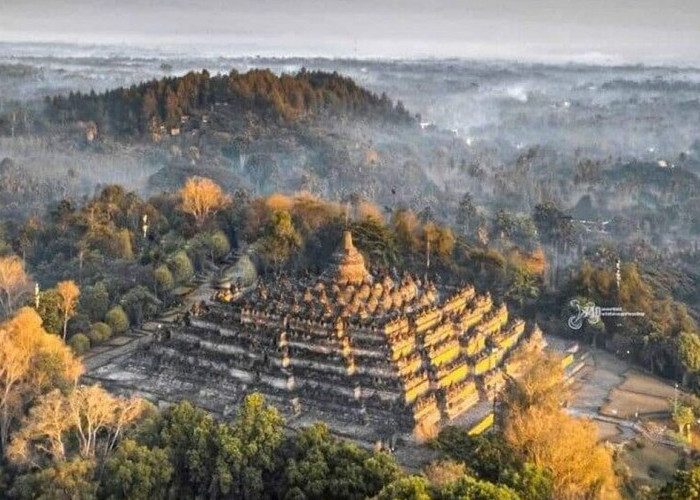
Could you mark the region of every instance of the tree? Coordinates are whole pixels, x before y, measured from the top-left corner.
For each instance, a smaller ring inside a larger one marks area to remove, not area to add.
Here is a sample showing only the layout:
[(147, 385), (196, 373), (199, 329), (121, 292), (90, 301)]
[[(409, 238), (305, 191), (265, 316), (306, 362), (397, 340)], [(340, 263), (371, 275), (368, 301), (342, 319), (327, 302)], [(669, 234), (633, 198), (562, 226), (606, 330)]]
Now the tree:
[(352, 443), (334, 438), (325, 424), (317, 424), (299, 432), (290, 442), (284, 473), (285, 481), (284, 490), (286, 498), (302, 498), (308, 500), (323, 500), (330, 498), (341, 500), (360, 500), (374, 496), (383, 488), (401, 475), (400, 467), (391, 457), (383, 453), (371, 453)]
[(291, 216), (288, 211), (276, 211), (272, 215), (266, 227), (262, 241), (262, 249), (265, 259), (269, 261), (277, 271), (281, 270), (283, 263), (301, 246), (301, 238), (293, 224)]
[(454, 482), (467, 474), (467, 468), (465, 464), (452, 460), (441, 460), (433, 462), (426, 467), (423, 471), (424, 475), (432, 485), (441, 487)]
[(588, 495), (593, 498), (613, 499), (618, 497), (615, 486), (612, 459), (608, 451), (600, 446), (597, 441), (597, 429), (592, 422), (573, 418), (561, 411), (545, 407), (533, 406), (527, 409), (510, 414), (505, 429), (506, 440), (520, 459), (551, 471), (554, 491), (565, 498), (575, 498)]
[(130, 324), (128, 316), (124, 310), (121, 305), (117, 305), (110, 309), (107, 313), (105, 317), (105, 322), (109, 325), (113, 332), (118, 334), (123, 333), (128, 329)]
[(678, 349), (681, 363), (686, 372), (696, 374), (700, 371), (700, 336), (696, 333), (682, 332), (679, 339), (679, 345)]
[(408, 476), (400, 478), (384, 487), (373, 500), (431, 500), (431, 496), (429, 490), (429, 485), (426, 479), (419, 476)]
[(69, 339), (68, 344), (78, 356), (86, 353), (90, 349), (91, 345), (91, 339), (85, 334), (79, 333), (74, 335)]
[(519, 495), (507, 486), (498, 485), (485, 481), (479, 480), (466, 475), (455, 481), (440, 488), (436, 497), (440, 500), (520, 500)]
[(471, 225), (478, 213), (473, 201), (471, 194), (468, 192), (465, 193), (460, 201), (456, 217), (456, 223), (461, 232), (462, 236), (466, 236), (471, 229)]
[(71, 448), (83, 459), (93, 459), (106, 456), (115, 446), (126, 428), (138, 419), (144, 411), (145, 405), (140, 399), (115, 397), (97, 385), (79, 386), (65, 394), (56, 389), (38, 398), (36, 404), (32, 407), (21, 428), (13, 436), (7, 455), (15, 464), (38, 466), (73, 457), (69, 455), (68, 443), (76, 443)]
[(81, 311), (87, 313), (92, 321), (99, 321), (103, 320), (109, 308), (110, 302), (109, 292), (108, 291), (104, 281), (100, 281), (91, 286), (86, 288), (84, 293), (81, 296), (80, 305)]
[(24, 269), (23, 263), (21, 259), (13, 254), (8, 256), (0, 257), (0, 305), (5, 316), (11, 315), (17, 303), (29, 289), (29, 278)]
[(423, 228), (423, 245), (425, 246), (429, 245), (432, 252), (442, 257), (448, 257), (452, 253), (456, 239), (451, 229), (437, 225), (433, 222), (427, 222)]
[(13, 498), (24, 500), (95, 500), (98, 484), (93, 480), (94, 472), (94, 462), (88, 460), (76, 459), (70, 461), (58, 462), (38, 471), (23, 475), (18, 478), (10, 493)]
[(68, 321), (75, 313), (80, 293), (78, 286), (72, 281), (62, 281), (57, 284), (56, 288), (58, 293), (61, 298), (60, 307), (63, 317), (63, 339), (65, 340), (66, 337)]
[(180, 250), (173, 255), (169, 260), (168, 264), (172, 270), (173, 279), (178, 283), (188, 282), (194, 275), (194, 269), (191, 261), (185, 250)]
[(240, 471), (236, 487), (239, 497), (245, 499), (254, 499), (260, 497), (265, 487), (264, 477), (275, 469), (279, 459), (278, 449), (283, 439), (283, 419), (275, 408), (267, 406), (262, 395), (254, 393), (246, 397), (238, 412), (233, 428), (233, 436), (240, 441), (241, 456)]
[(143, 436), (146, 445), (167, 449), (173, 469), (174, 490), (183, 498), (201, 496), (211, 497), (220, 494), (228, 495), (234, 488), (243, 458), (239, 440), (234, 436), (230, 427), (225, 424), (219, 424), (206, 412), (193, 406), (187, 402), (182, 402), (170, 408), (155, 421), (152, 431)]
[(201, 227), (208, 218), (223, 208), (230, 202), (230, 198), (224, 193), (220, 186), (210, 179), (201, 177), (192, 177), (187, 179), (184, 186), (180, 192), (181, 203), (181, 207), (184, 212), (193, 216), (198, 227)]
[(106, 461), (100, 489), (101, 495), (111, 500), (149, 499), (156, 500), (163, 500), (168, 498), (168, 490), (173, 471), (166, 450), (144, 446), (131, 439), (125, 439), (119, 445), (114, 452)]
[(700, 500), (700, 466), (697, 466), (687, 471), (677, 471), (672, 480), (665, 485), (661, 490), (659, 496), (659, 500)]
[(672, 409), (672, 418), (678, 429), (678, 431), (683, 437), (688, 438), (690, 437), (690, 429), (692, 425), (696, 420), (693, 408), (687, 405), (674, 403)]
[(171, 272), (166, 265), (163, 264), (157, 267), (154, 271), (154, 277), (156, 284), (158, 290), (162, 292), (166, 292), (172, 289), (174, 285), (175, 281), (173, 276)]
[(58, 338), (45, 332), (41, 326), (41, 319), (34, 310), (26, 307), (17, 312), (11, 319), (0, 325), (0, 445), (4, 448), (8, 443), (10, 424), (22, 414), (22, 399), (29, 399), (51, 387), (67, 386), (76, 382), (83, 370), (82, 364), (76, 360), (66, 345)]
[(564, 380), (564, 371), (562, 367), (560, 357), (552, 354), (538, 354), (522, 361), (528, 364), (519, 378), (508, 378), (503, 395), (502, 401), (507, 413), (515, 413), (524, 411), (534, 406), (558, 411), (569, 392)]
[(60, 335), (63, 327), (63, 320), (61, 312), (61, 305), (62, 299), (56, 289), (49, 289), (39, 293), (39, 307), (37, 311), (42, 320), (42, 326), (47, 332)]

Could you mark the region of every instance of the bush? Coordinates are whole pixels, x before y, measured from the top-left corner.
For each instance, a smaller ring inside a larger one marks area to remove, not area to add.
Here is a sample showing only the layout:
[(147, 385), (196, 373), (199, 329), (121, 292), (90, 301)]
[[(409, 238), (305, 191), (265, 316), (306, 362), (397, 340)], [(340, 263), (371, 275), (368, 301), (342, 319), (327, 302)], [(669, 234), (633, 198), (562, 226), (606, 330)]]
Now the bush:
[(78, 333), (87, 332), (91, 330), (91, 325), (90, 318), (85, 314), (78, 313), (73, 317), (69, 319), (68, 324), (68, 334), (73, 335)]
[(98, 321), (104, 318), (109, 308), (110, 300), (107, 288), (104, 282), (101, 281), (90, 287), (87, 287), (80, 300), (80, 309), (89, 315), (92, 321)]
[(103, 322), (98, 322), (93, 324), (91, 330), (99, 333), (103, 340), (108, 340), (112, 335), (112, 328), (107, 324)]
[(228, 239), (226, 235), (221, 231), (216, 231), (208, 236), (206, 240), (206, 244), (210, 251), (214, 259), (220, 259), (224, 257), (229, 253), (230, 249), (230, 244)]
[(105, 323), (99, 322), (93, 324), (87, 334), (93, 346), (107, 340), (111, 337), (112, 333), (112, 329)]
[(176, 282), (181, 283), (189, 281), (194, 276), (194, 271), (192, 263), (186, 252), (182, 250), (180, 250), (172, 256), (169, 262), (169, 266), (172, 271), (173, 276)]
[(105, 317), (105, 323), (111, 328), (114, 333), (124, 333), (129, 327), (129, 320), (123, 308), (119, 305), (112, 307), (108, 312)]
[(175, 281), (173, 276), (171, 272), (166, 265), (162, 265), (155, 269), (154, 273), (154, 277), (159, 291), (168, 291), (172, 289), (174, 285)]
[(81, 333), (78, 333), (70, 338), (68, 343), (75, 353), (79, 355), (83, 354), (89, 350), (91, 345), (90, 340), (87, 336)]

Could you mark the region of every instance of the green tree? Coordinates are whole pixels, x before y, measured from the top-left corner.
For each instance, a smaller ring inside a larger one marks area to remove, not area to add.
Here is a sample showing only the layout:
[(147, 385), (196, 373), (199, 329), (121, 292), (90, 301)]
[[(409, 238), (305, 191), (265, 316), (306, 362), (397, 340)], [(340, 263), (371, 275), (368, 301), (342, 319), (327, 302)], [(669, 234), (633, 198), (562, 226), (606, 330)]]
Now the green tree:
[(69, 461), (58, 462), (41, 470), (23, 475), (18, 477), (10, 493), (12, 497), (22, 500), (90, 500), (95, 499), (98, 485), (93, 479), (94, 471), (94, 463), (90, 460), (77, 459)]
[(139, 499), (161, 500), (168, 497), (168, 490), (173, 469), (166, 451), (159, 448), (149, 448), (129, 439), (124, 439), (105, 463), (101, 484), (101, 495), (111, 500), (124, 499), (122, 500)]
[(289, 212), (285, 210), (277, 210), (272, 215), (264, 231), (263, 237), (261, 241), (261, 248), (263, 257), (267, 262), (270, 267), (280, 271), (283, 265), (294, 253), (301, 245), (301, 238), (293, 224), (291, 216)]
[(172, 289), (174, 285), (175, 281), (173, 276), (169, 268), (165, 265), (161, 265), (154, 270), (154, 278), (159, 292), (166, 292)]
[(678, 349), (681, 363), (686, 372), (684, 375), (684, 384), (686, 380), (686, 373), (697, 374), (700, 369), (700, 336), (696, 333), (682, 332), (679, 339)]
[(123, 333), (128, 330), (129, 326), (130, 326), (128, 317), (121, 305), (117, 305), (110, 309), (107, 313), (105, 317), (105, 322), (109, 325), (113, 332), (118, 334)]
[(659, 500), (700, 500), (700, 466), (697, 466), (687, 471), (677, 471), (672, 480), (665, 485), (660, 492), (659, 496)]
[(39, 293), (39, 307), (37, 311), (42, 320), (42, 326), (47, 332), (60, 335), (63, 324), (63, 316), (61, 310), (61, 297), (55, 289), (50, 289)]
[(69, 339), (68, 343), (73, 350), (76, 354), (81, 355), (85, 353), (90, 349), (91, 343), (90, 339), (85, 334), (79, 333), (74, 335)]
[(168, 262), (169, 267), (172, 271), (173, 277), (177, 283), (184, 283), (190, 281), (194, 274), (194, 269), (190, 258), (184, 250), (180, 250), (171, 257)]
[(384, 487), (373, 500), (433, 500), (429, 490), (429, 484), (425, 478), (418, 476), (408, 476), (396, 480)]
[(86, 288), (82, 296), (80, 303), (80, 309), (89, 315), (90, 319), (93, 321), (101, 321), (105, 316), (109, 308), (110, 302), (109, 293), (105, 284), (104, 281), (100, 281), (91, 286)]
[(401, 475), (401, 469), (391, 457), (382, 453), (373, 454), (351, 443), (334, 438), (325, 424), (317, 424), (299, 432), (291, 441), (284, 473), (286, 497), (310, 500), (323, 500), (329, 498), (340, 500), (358, 500), (374, 496), (385, 486)]
[(514, 491), (506, 486), (498, 485), (485, 481), (479, 480), (469, 476), (464, 476), (458, 480), (440, 488), (435, 496), (437, 500), (520, 500), (519, 495)]
[(678, 432), (684, 437), (689, 438), (690, 434), (690, 429), (695, 420), (695, 414), (693, 408), (690, 406), (682, 404), (672, 403), (672, 419), (678, 428)]
[(233, 435), (240, 443), (241, 454), (240, 470), (238, 477), (237, 491), (240, 498), (247, 499), (260, 498), (265, 488), (265, 476), (275, 470), (279, 461), (279, 455), (278, 451), (283, 439), (283, 430), (284, 420), (275, 408), (267, 406), (262, 395), (258, 394), (251, 394), (246, 397), (239, 410), (233, 429)]

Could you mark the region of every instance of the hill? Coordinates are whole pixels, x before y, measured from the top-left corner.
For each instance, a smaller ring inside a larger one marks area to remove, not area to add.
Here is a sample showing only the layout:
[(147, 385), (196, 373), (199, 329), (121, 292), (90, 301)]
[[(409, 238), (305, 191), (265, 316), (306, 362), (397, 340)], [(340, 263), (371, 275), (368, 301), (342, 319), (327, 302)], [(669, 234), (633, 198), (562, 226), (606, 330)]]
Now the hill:
[[(192, 119), (199, 125), (213, 123), (227, 130), (244, 127), (251, 115), (267, 123), (289, 123), (326, 117), (350, 117), (410, 124), (414, 120), (399, 101), (396, 105), (384, 94), (379, 96), (359, 86), (351, 79), (338, 74), (303, 70), (294, 75), (277, 75), (269, 70), (254, 70), (241, 74), (234, 70), (228, 74), (210, 75), (208, 71), (190, 72), (183, 76), (150, 81), (129, 87), (122, 87), (99, 94), (70, 93), (67, 97), (57, 96), (47, 100), (47, 111), (49, 119), (54, 122), (93, 121), (103, 131), (126, 136), (150, 134), (156, 135), (162, 132), (176, 133), (177, 129)], [(208, 120), (213, 113), (228, 120)]]

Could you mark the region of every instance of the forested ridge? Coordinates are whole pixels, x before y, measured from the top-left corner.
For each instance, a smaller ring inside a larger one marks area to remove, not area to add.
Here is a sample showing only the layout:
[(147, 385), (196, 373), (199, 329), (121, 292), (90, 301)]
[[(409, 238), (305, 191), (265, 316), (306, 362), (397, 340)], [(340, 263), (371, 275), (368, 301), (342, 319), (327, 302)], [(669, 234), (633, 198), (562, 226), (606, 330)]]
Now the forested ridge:
[(228, 74), (211, 75), (207, 70), (191, 72), (179, 77), (168, 77), (101, 93), (72, 93), (47, 99), (47, 113), (54, 122), (93, 121), (100, 127), (121, 135), (134, 135), (157, 131), (162, 126), (169, 130), (191, 117), (207, 120), (206, 113), (221, 109), (234, 118), (241, 118), (250, 113), (264, 120), (275, 122), (292, 122), (313, 117), (341, 117), (350, 116), (390, 121), (397, 123), (409, 123), (413, 120), (400, 101), (395, 104), (384, 94), (379, 96), (359, 86), (351, 79), (338, 74), (303, 70), (294, 75), (283, 74), (279, 76), (268, 70), (252, 70), (244, 74), (233, 70)]

